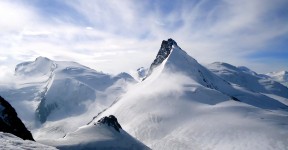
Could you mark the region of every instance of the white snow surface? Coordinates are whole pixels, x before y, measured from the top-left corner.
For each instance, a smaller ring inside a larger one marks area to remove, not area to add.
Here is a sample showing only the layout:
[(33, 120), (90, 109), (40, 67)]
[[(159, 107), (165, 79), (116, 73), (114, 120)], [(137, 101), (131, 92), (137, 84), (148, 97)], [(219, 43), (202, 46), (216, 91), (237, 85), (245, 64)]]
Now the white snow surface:
[[(228, 83), (208, 70), (178, 47), (175, 45), (170, 55), (161, 65), (154, 69), (152, 74), (145, 80), (132, 88), (116, 103), (98, 116), (95, 120), (111, 114), (117, 117), (122, 126), (129, 133), (141, 141), (152, 149), (168, 149), (227, 150), (252, 150), (256, 149), (267, 150), (283, 150), (288, 149), (288, 119), (287, 106), (271, 96), (248, 90), (244, 87)], [(232, 100), (232, 96), (237, 98), (240, 101)]]
[[(13, 84), (7, 85), (0, 83), (0, 95), (6, 99), (16, 110), (20, 119), (21, 119), (28, 129), (32, 131), (33, 137), (36, 139), (49, 138), (53, 139), (63, 137), (66, 133), (74, 131), (80, 126), (84, 125), (94, 116), (108, 107), (122, 95), (128, 86), (136, 81), (125, 73), (121, 73), (115, 76), (99, 72), (74, 62), (60, 61), (54, 61), (44, 57), (38, 57), (35, 61), (22, 63), (16, 66), (14, 80)], [(40, 118), (43, 118), (43, 124), (40, 123)]]
[(86, 125), (81, 127), (75, 131), (67, 134), (65, 137), (54, 140), (44, 140), (39, 142), (45, 143), (45, 144), (54, 146), (62, 150), (84, 150), (105, 149), (131, 150), (138, 150), (151, 149), (146, 146), (137, 140), (135, 139), (122, 129), (121, 128), (119, 132), (112, 127), (105, 124), (98, 124), (94, 123), (96, 124), (92, 124)]
[(3, 150), (41, 150), (39, 149), (46, 150), (57, 150), (57, 148), (45, 145), (32, 141), (28, 140), (24, 140), (20, 138), (9, 133), (6, 133), (0, 132), (0, 149)]

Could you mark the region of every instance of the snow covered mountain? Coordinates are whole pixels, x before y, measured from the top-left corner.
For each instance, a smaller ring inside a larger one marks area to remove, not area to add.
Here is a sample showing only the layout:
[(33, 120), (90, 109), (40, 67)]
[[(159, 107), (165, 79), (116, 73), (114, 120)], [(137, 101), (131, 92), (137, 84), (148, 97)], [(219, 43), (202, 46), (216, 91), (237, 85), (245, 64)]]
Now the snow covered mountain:
[(286, 150), (288, 146), (288, 105), (287, 88), (276, 82), (272, 81), (270, 77), (258, 74), (245, 67), (237, 67), (223, 63), (214, 63), (207, 68), (203, 66), (181, 49), (173, 39), (168, 39), (167, 41), (163, 41), (155, 59), (147, 70), (143, 66), (136, 71), (141, 82), (135, 84), (135, 80), (128, 74), (124, 73), (114, 76), (98, 72), (74, 62), (54, 61), (44, 57), (38, 57), (35, 61), (22, 63), (16, 66), (15, 71), (14, 83), (9, 85), (0, 84), (0, 94), (9, 101), (25, 124), (31, 131), (36, 140), (63, 149), (91, 149), (96, 147), (100, 149), (149, 149), (145, 145), (153, 149), (211, 149), (228, 150), (232, 149), (241, 150), (259, 149), (263, 150), (270, 149)]
[(277, 72), (272, 72), (265, 74), (271, 77), (272, 79), (281, 83), (287, 87), (288, 87), (288, 72), (286, 71), (281, 71)]
[(31, 133), (27, 129), (20, 119), (19, 119), (15, 110), (7, 101), (0, 96), (0, 131), (3, 132), (10, 133), (23, 139), (24, 140), (29, 140), (34, 141), (34, 140)]
[(14, 84), (6, 86), (0, 85), (0, 94), (11, 103), (18, 113), (20, 118), (22, 119), (28, 128), (32, 130), (35, 138), (48, 138), (62, 137), (68, 132), (70, 132), (85, 124), (93, 116), (109, 106), (118, 99), (121, 94), (125, 92), (127, 86), (135, 81), (129, 74), (124, 73), (114, 76), (100, 72), (94, 70), (74, 62), (58, 61), (54, 61), (44, 57), (38, 57), (35, 61), (18, 64), (15, 69)]
[(232, 84), (220, 77), (216, 75), (201, 65), (193, 58), (180, 48), (174, 40), (168, 38), (168, 41), (163, 41), (160, 49), (155, 59), (151, 65), (145, 80), (129, 89), (116, 103), (94, 118), (94, 122), (105, 116), (112, 114), (117, 117), (123, 127), (129, 133), (153, 149), (249, 149), (287, 149), (288, 145), (288, 128), (287, 123), (288, 119), (287, 104), (283, 98), (276, 95), (272, 91), (266, 90), (274, 94), (268, 95), (259, 93), (248, 89), (240, 85)]
[(52, 145), (62, 150), (68, 149), (70, 150), (74, 150), (105, 149), (111, 149), (136, 150), (140, 150), (149, 149), (149, 148), (134, 138), (122, 129), (121, 125), (118, 122), (116, 118), (112, 115), (108, 116), (110, 117), (105, 117), (101, 119), (95, 123), (91, 123), (81, 127), (75, 131), (67, 134), (65, 137), (55, 140), (41, 141), (48, 145)]
[(268, 77), (266, 77), (262, 75), (260, 75), (253, 71), (245, 67), (236, 67), (226, 63), (216, 62), (206, 66), (210, 69), (209, 70), (216, 74), (225, 80), (230, 82), (231, 83), (236, 84), (242, 87), (244, 87), (248, 90), (253, 91), (251, 92), (256, 92), (268, 94), (272, 94), (280, 96), (288, 99), (288, 88), (277, 82), (276, 82)]

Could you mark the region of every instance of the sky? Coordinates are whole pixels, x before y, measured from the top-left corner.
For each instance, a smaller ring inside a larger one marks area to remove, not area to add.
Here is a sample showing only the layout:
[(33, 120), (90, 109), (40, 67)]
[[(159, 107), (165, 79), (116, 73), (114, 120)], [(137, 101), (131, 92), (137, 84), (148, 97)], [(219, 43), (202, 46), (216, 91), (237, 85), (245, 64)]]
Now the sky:
[(46, 0), (0, 0), (0, 78), (12, 75), (16, 64), (26, 61), (32, 61), (40, 55), (55, 60), (74, 61), (99, 71), (114, 74), (134, 71), (140, 67), (149, 67), (156, 56), (162, 41), (171, 38), (175, 40), (181, 48), (203, 65), (215, 62), (226, 62), (236, 66), (245, 66), (259, 73), (265, 73), (273, 71), (288, 70), (288, 0), (137, 0)]

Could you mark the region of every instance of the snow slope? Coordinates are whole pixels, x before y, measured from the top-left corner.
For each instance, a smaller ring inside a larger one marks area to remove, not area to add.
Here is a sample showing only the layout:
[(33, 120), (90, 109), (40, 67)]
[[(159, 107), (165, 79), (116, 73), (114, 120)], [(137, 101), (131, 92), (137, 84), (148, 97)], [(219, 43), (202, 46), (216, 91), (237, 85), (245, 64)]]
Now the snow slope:
[[(176, 42), (171, 39), (162, 43), (160, 50), (165, 50), (164, 55), (156, 57), (151, 66), (153, 66), (145, 80), (129, 89), (127, 93), (118, 101), (113, 105), (102, 113), (95, 117), (95, 122), (101, 118), (110, 114), (115, 115), (121, 123), (122, 127), (129, 133), (153, 149), (217, 149), (221, 150), (240, 149), (250, 150), (255, 149), (275, 149), (284, 150), (288, 148), (288, 127), (287, 123), (288, 119), (287, 106), (270, 96), (248, 90), (244, 87), (233, 85), (211, 72), (201, 65), (178, 46)], [(170, 47), (170, 52), (165, 54)], [(162, 45), (168, 43), (173, 45)]]
[(44, 145), (33, 141), (25, 140), (20, 139), (20, 138), (13, 135), (9, 133), (6, 133), (0, 132), (0, 149), (3, 150), (37, 150), (41, 149), (50, 150), (57, 150), (56, 148), (49, 146)]
[(245, 67), (236, 67), (232, 65), (225, 63), (216, 62), (206, 66), (210, 69), (209, 70), (216, 74), (225, 80), (230, 82), (231, 83), (244, 87), (249, 90), (255, 92), (270, 94), (273, 94), (284, 97), (284, 98), (288, 98), (288, 88), (279, 83), (274, 81), (271, 79), (267, 77), (263, 77), (263, 75), (259, 75), (253, 71)]
[(47, 140), (42, 142), (48, 145), (52, 145), (62, 150), (66, 149), (68, 150), (72, 150), (107, 149), (116, 149), (121, 150), (119, 149), (128, 150), (139, 150), (150, 149), (136, 139), (135, 139), (122, 129), (117, 120), (114, 116), (108, 116), (110, 117), (105, 117), (100, 120), (96, 123), (91, 123), (87, 125), (81, 127), (75, 131), (67, 134), (65, 137), (55, 140)]
[(58, 61), (54, 61), (44, 57), (38, 57), (35, 61), (18, 64), (15, 69), (14, 84), (10, 85), (6, 85), (0, 84), (0, 94), (11, 103), (25, 124), (32, 132), (35, 138), (48, 138), (63, 137), (66, 133), (74, 130), (88, 122), (93, 116), (109, 106), (123, 93), (125, 92), (127, 86), (135, 81), (129, 74), (124, 73), (114, 76), (100, 72), (94, 70), (74, 62)]
[(272, 79), (281, 83), (287, 87), (288, 87), (288, 72), (286, 71), (280, 71), (278, 72), (271, 72), (266, 74), (266, 75), (271, 77)]

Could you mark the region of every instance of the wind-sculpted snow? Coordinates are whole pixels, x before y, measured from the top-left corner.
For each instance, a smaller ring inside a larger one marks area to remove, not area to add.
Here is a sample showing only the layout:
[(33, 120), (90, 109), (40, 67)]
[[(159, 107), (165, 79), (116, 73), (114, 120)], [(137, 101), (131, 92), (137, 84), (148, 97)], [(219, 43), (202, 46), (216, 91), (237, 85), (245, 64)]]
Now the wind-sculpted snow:
[(33, 141), (25, 140), (19, 138), (11, 134), (7, 133), (0, 132), (0, 149), (3, 150), (42, 150), (57, 150), (57, 148), (49, 146), (44, 145)]

